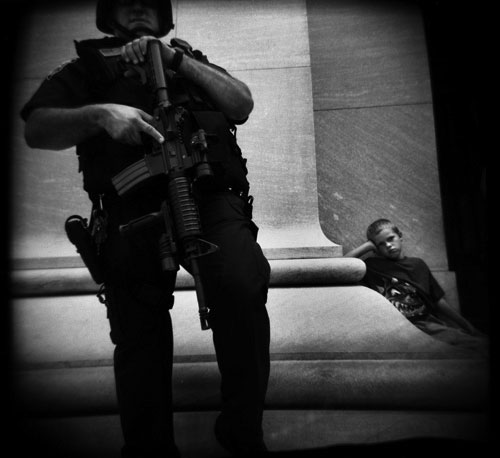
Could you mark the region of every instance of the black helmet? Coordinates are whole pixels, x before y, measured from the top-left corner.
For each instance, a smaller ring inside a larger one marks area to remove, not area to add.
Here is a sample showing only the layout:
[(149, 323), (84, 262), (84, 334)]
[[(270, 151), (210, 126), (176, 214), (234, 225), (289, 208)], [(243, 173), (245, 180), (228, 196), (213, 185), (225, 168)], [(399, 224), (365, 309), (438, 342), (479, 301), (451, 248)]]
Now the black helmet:
[[(98, 0), (96, 8), (96, 27), (102, 32), (108, 34), (113, 34), (113, 31), (109, 24), (109, 16), (116, 0)], [(165, 36), (174, 28), (172, 12), (171, 0), (158, 0), (158, 11), (160, 27), (159, 37)]]

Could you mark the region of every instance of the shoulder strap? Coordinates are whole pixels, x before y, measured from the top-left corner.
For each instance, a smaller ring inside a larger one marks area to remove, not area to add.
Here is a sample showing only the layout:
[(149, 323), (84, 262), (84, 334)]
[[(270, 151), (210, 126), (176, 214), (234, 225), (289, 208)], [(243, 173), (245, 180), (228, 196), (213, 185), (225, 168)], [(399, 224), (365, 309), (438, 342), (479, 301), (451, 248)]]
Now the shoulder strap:
[(106, 37), (101, 39), (92, 39), (80, 41), (74, 41), (77, 54), (84, 64), (90, 68), (96, 82), (101, 83), (108, 83), (113, 81), (122, 76), (125, 70), (124, 64), (121, 60), (121, 47), (126, 41), (113, 37)]

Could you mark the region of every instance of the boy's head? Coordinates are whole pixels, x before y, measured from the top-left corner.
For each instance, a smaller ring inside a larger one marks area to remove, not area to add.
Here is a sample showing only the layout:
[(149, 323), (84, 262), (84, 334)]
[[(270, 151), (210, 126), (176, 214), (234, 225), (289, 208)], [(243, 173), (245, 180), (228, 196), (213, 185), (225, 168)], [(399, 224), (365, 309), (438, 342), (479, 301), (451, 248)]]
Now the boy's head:
[(402, 245), (402, 233), (389, 219), (379, 219), (368, 226), (366, 234), (368, 240), (372, 241), (380, 255), (390, 259), (397, 260), (403, 258)]

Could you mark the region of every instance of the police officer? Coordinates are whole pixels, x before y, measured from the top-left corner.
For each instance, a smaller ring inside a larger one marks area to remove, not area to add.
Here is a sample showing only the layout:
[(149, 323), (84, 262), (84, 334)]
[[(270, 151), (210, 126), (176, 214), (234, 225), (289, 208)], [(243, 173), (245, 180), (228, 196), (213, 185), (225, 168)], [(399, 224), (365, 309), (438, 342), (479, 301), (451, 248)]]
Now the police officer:
[[(118, 48), (122, 62), (134, 64), (143, 62), (149, 40), (167, 35), (173, 28), (171, 3), (164, 0), (98, 0), (95, 23), (100, 31), (111, 36), (77, 42), (77, 59), (58, 68), (46, 79), (24, 107), (21, 114), (26, 123), (25, 138), (30, 147), (60, 150), (76, 145), (84, 187), (94, 205), (104, 210), (105, 234), (101, 233), (100, 252), (112, 340), (115, 345), (114, 368), (117, 396), (124, 441), (122, 457), (179, 456), (174, 440), (171, 384), (173, 351), (172, 327), (169, 309), (173, 306), (174, 273), (162, 270), (158, 254), (158, 229), (150, 228), (125, 237), (119, 233), (119, 226), (148, 213), (158, 211), (165, 195), (162, 183), (151, 180), (131, 194), (118, 195), (110, 179), (148, 152), (148, 138), (160, 142), (165, 140), (153, 124), (153, 95), (138, 79), (115, 71), (106, 58), (106, 50)], [(262, 428), (262, 415), (269, 374), (269, 320), (266, 307), (270, 268), (256, 240), (257, 229), (251, 219), (245, 161), (235, 139), (236, 125), (245, 122), (253, 108), (252, 96), (247, 86), (210, 62), (200, 51), (195, 51), (181, 39), (167, 44), (162, 40), (161, 51), (173, 103), (186, 108), (196, 126), (216, 134), (217, 140), (209, 143), (209, 158), (214, 174), (211, 180), (193, 189), (199, 209), (204, 239), (218, 246), (219, 251), (200, 258), (200, 267), (209, 307), (209, 317), (221, 380), (221, 411), (215, 423), (215, 435), (222, 446), (236, 455), (251, 455), (265, 450)]]

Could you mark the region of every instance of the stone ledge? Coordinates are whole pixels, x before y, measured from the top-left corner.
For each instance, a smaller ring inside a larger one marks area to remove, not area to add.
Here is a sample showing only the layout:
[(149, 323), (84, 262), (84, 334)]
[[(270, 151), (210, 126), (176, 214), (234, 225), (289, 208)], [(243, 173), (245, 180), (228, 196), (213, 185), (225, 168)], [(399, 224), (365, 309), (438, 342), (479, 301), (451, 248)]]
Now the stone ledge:
[[(335, 258), (274, 259), (270, 259), (271, 271), (271, 287), (287, 286), (355, 284), (363, 278), (365, 271), (364, 261), (354, 258), (333, 257)], [(91, 278), (85, 267), (67, 267), (59, 268), (16, 269), (11, 272), (11, 292), (14, 297), (23, 297), (82, 294), (97, 292), (99, 287)], [(191, 289), (195, 287), (192, 277), (182, 267), (178, 274), (177, 283), (177, 289)]]

